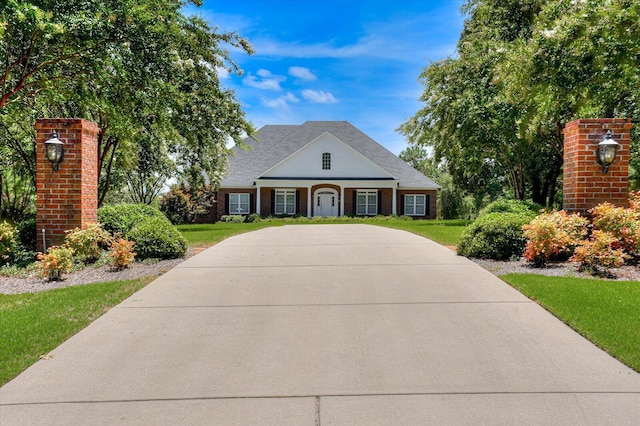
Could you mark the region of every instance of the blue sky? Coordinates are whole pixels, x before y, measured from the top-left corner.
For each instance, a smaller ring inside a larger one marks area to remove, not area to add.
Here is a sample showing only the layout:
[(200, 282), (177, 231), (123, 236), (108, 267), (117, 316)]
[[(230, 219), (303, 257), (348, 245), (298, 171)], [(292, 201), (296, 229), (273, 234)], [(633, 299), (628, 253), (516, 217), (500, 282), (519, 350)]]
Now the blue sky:
[(395, 154), (399, 154), (406, 146), (406, 139), (396, 131), (398, 126), (420, 109), (419, 97), (423, 90), (418, 78), (422, 70), (430, 63), (454, 54), (464, 18), (459, 11), (463, 0), (206, 0), (201, 8), (190, 7), (188, 11), (199, 15), (223, 31), (235, 31), (249, 40), (256, 52), (250, 56), (239, 51), (232, 51), (232, 58), (244, 71), (243, 76), (221, 73), (223, 87), (234, 90), (249, 120), (259, 128), (267, 124), (301, 124), (308, 120), (347, 120)]

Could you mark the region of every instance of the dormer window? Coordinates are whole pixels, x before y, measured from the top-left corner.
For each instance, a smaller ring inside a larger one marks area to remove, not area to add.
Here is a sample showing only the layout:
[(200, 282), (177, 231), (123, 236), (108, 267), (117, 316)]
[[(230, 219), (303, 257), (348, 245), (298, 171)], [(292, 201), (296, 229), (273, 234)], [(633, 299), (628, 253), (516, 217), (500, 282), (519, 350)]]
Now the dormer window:
[(326, 152), (322, 154), (322, 170), (331, 170), (331, 153)]

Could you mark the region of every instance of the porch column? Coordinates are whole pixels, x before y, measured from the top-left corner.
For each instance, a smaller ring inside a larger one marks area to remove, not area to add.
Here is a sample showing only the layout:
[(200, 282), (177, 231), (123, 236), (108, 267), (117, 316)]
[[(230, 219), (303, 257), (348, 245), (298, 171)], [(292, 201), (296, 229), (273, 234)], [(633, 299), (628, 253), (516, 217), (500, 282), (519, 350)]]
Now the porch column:
[(261, 213), (261, 189), (260, 185), (256, 182), (256, 212), (259, 216)]
[(313, 205), (312, 204), (312, 195), (311, 190), (312, 192), (312, 186), (308, 186), (307, 189), (307, 218), (311, 218), (311, 213)]
[(344, 216), (344, 186), (340, 186), (340, 215), (341, 217)]
[(392, 199), (392, 214), (395, 215), (397, 214), (397, 190), (395, 185), (392, 189), (393, 194)]

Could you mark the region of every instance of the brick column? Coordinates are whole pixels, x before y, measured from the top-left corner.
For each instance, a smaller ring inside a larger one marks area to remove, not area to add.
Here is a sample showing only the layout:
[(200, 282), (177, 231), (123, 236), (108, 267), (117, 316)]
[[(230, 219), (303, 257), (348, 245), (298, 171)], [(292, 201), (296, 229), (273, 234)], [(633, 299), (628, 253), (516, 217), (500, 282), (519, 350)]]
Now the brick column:
[[(43, 251), (43, 240), (42, 229), (46, 231), (46, 243), (47, 247), (63, 243), (66, 230), (85, 227), (89, 224), (97, 222), (98, 170), (97, 138), (99, 130), (96, 124), (82, 119), (63, 118), (61, 119), (38, 119), (35, 126), (37, 134), (36, 139), (37, 205), (37, 250)], [(46, 157), (44, 143), (55, 129), (59, 138), (64, 144), (64, 157), (57, 171), (53, 170), (52, 165)]]
[[(598, 204), (606, 201), (618, 206), (628, 206), (628, 177), (630, 132), (632, 124), (630, 119), (608, 119), (581, 119), (570, 122), (564, 127), (563, 204), (563, 209), (569, 212), (577, 212), (584, 214)], [(602, 174), (602, 167), (596, 162), (596, 154), (599, 142), (603, 140), (608, 130), (611, 130), (613, 139), (619, 143), (616, 159), (606, 174)]]

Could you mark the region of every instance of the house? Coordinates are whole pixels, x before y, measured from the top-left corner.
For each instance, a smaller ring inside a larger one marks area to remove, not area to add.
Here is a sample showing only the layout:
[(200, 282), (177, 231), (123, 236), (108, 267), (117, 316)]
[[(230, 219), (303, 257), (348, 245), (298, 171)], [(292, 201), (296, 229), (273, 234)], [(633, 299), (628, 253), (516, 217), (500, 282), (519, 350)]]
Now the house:
[(227, 214), (244, 214), (257, 213), (264, 217), (271, 215), (334, 216), (352, 215), (363, 216), (396, 214), (412, 216), (416, 218), (436, 218), (436, 195), (439, 185), (413, 168), (346, 121), (309, 121), (301, 125), (267, 125), (260, 129), (256, 140), (249, 138), (245, 140), (249, 150), (234, 148), (234, 155), (230, 157), (228, 171), (219, 188), (217, 200), (217, 218)]

